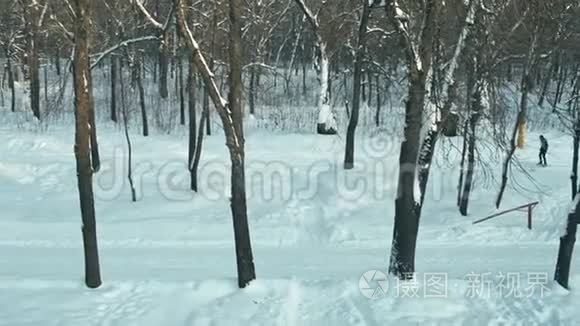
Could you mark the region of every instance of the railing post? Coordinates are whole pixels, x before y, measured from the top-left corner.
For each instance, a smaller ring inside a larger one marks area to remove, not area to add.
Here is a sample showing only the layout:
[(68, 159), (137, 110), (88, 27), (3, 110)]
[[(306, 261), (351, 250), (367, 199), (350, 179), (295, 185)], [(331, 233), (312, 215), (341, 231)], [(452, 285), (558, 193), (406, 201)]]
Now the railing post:
[(533, 207), (534, 206), (530, 205), (528, 207), (528, 229), (532, 230), (532, 213)]

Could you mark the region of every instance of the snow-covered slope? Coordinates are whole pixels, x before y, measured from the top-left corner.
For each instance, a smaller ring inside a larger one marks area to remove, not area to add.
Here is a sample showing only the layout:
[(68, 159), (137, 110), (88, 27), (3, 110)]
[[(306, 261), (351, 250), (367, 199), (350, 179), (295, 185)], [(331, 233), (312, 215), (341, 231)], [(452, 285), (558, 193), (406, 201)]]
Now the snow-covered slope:
[[(532, 230), (526, 229), (526, 214), (518, 211), (474, 226), (470, 223), (493, 212), (501, 154), (482, 147), (479, 152), (489, 165), (485, 171), (479, 165), (468, 218), (460, 216), (455, 204), (457, 182), (460, 139), (440, 143), (421, 221), (417, 252), (417, 282), (398, 284), (393, 278), (377, 284), (387, 267), (393, 221), (399, 144), (396, 136), (386, 132), (358, 138), (354, 171), (342, 171), (343, 138), (308, 135), (274, 135), (252, 128), (246, 135), (250, 226), (258, 280), (242, 291), (236, 288), (232, 225), (228, 202), (229, 165), (222, 134), (206, 138), (200, 171), (200, 194), (192, 194), (188, 189), (186, 137), (175, 135), (155, 135), (147, 139), (133, 134), (134, 174), (139, 201), (132, 204), (126, 176), (126, 150), (122, 132), (105, 125), (99, 131), (103, 168), (95, 177), (97, 224), (104, 285), (96, 290), (84, 289), (80, 221), (71, 128), (52, 128), (46, 133), (32, 133), (13, 128), (0, 130), (0, 325), (418, 325), (575, 325), (580, 319), (577, 309), (578, 293), (565, 291), (551, 283), (557, 251), (558, 238), (569, 205), (570, 137), (550, 133), (549, 168), (536, 167), (538, 134), (529, 134), (526, 148), (517, 152), (518, 161), (530, 171), (533, 181), (515, 168), (502, 208), (509, 208), (537, 200)], [(446, 277), (445, 296), (426, 295), (433, 288), (433, 274)], [(518, 279), (519, 294), (506, 292), (505, 281)], [(368, 288), (379, 290), (373, 299), (368, 299)], [(578, 274), (580, 267), (573, 261), (573, 274)], [(577, 289), (580, 284), (577, 277), (571, 284)], [(479, 283), (483, 290), (473, 295)]]

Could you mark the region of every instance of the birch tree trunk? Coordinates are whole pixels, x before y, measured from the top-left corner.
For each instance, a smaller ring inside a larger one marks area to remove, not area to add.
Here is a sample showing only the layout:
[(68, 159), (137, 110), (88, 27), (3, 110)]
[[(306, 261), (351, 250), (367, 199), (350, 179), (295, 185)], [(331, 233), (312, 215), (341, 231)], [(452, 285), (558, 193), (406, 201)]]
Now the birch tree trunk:
[(324, 41), (320, 32), (320, 23), (310, 9), (306, 5), (303, 0), (295, 0), (295, 1), (302, 11), (310, 25), (312, 30), (315, 35), (315, 53), (316, 59), (315, 70), (316, 70), (320, 87), (318, 98), (318, 106), (319, 112), (318, 116), (317, 129), (318, 134), (328, 135), (337, 134), (337, 129), (336, 120), (330, 104), (330, 63), (327, 50), (327, 43)]
[(420, 214), (420, 206), (415, 197), (415, 190), (418, 186), (417, 173), (417, 165), (421, 136), (421, 124), (425, 102), (427, 73), (431, 69), (432, 57), (432, 44), (434, 36), (434, 27), (436, 23), (440, 4), (439, 0), (427, 0), (425, 8), (425, 16), (421, 32), (421, 44), (417, 45), (411, 36), (408, 21), (403, 19), (404, 14), (400, 8), (396, 0), (392, 0), (386, 5), (387, 14), (399, 33), (401, 45), (405, 51), (408, 70), (408, 97), (405, 109), (405, 121), (404, 136), (401, 146), (399, 158), (399, 171), (397, 197), (395, 201), (395, 218), (389, 267), (389, 272), (401, 279), (411, 279), (415, 270), (415, 254)]

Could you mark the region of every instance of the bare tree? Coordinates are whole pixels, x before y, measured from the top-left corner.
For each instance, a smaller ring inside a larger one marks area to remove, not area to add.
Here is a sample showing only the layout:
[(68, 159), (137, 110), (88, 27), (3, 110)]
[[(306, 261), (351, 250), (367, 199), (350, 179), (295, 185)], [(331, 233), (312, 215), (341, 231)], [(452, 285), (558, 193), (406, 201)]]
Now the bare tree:
[(39, 70), (40, 66), (39, 53), (39, 41), (38, 43), (39, 30), (43, 24), (48, 5), (46, 0), (43, 6), (37, 1), (29, 1), (27, 0), (22, 3), (23, 16), (25, 17), (25, 23), (27, 51), (25, 55), (28, 68), (28, 77), (30, 84), (30, 104), (34, 117), (40, 120), (40, 83)]
[(364, 50), (367, 32), (368, 21), (370, 14), (370, 5), (368, 0), (364, 0), (358, 34), (358, 39), (355, 51), (353, 82), (353, 92), (352, 109), (347, 130), (345, 153), (344, 166), (345, 169), (352, 169), (354, 166), (354, 161), (355, 133), (359, 118), (360, 98), (361, 82), (362, 68), (364, 56)]
[(230, 70), (229, 79), (230, 93), (227, 101), (222, 97), (216, 84), (214, 75), (209, 68), (187, 23), (184, 0), (175, 0), (175, 4), (179, 28), (191, 53), (192, 59), (205, 84), (208, 88), (209, 94), (218, 113), (221, 118), (232, 165), (231, 170), (231, 206), (234, 228), (238, 276), (238, 284), (240, 288), (247, 286), (255, 277), (255, 270), (251, 245), (247, 213), (245, 184), (244, 149), (244, 142), (241, 101), (243, 85), (241, 79), (242, 67), (241, 62), (242, 58), (241, 47), (241, 0), (229, 0), (230, 34)]
[(531, 34), (523, 72), (521, 82), (521, 97), (518, 109), (517, 117), (513, 128), (502, 167), (502, 178), (499, 192), (496, 199), (495, 206), (499, 208), (507, 185), (509, 169), (514, 154), (516, 149), (516, 136), (521, 125), (525, 123), (526, 111), (527, 113), (529, 94), (534, 90), (534, 77), (536, 72), (538, 56), (538, 42), (540, 27), (540, 20), (538, 0), (530, 1), (532, 17), (532, 21), (534, 28)]
[(330, 104), (330, 62), (327, 51), (328, 47), (320, 31), (320, 23), (317, 16), (326, 4), (324, 2), (316, 15), (308, 8), (303, 0), (295, 0), (305, 16), (316, 38), (315, 46), (316, 48), (316, 62), (315, 69), (316, 69), (320, 86), (318, 102), (319, 111), (317, 129), (318, 134), (336, 134), (337, 125), (336, 124), (336, 120)]
[(76, 127), (75, 142), (75, 154), (77, 166), (77, 173), (82, 222), (82, 227), (85, 261), (85, 283), (90, 288), (96, 288), (101, 285), (101, 281), (98, 252), (92, 178), (93, 170), (91, 166), (91, 101), (89, 59), (89, 55), (91, 32), (91, 2), (87, 0), (74, 0), (75, 15), (74, 34), (75, 46), (73, 63), (74, 77), (75, 111), (75, 123)]
[[(386, 7), (387, 13), (392, 23), (399, 34), (401, 46), (404, 51), (408, 72), (408, 97), (405, 109), (405, 121), (404, 136), (401, 146), (399, 161), (398, 193), (395, 202), (395, 219), (390, 261), (389, 272), (400, 278), (410, 278), (415, 270), (415, 253), (420, 214), (420, 206), (415, 197), (415, 187), (418, 183), (417, 176), (417, 163), (421, 138), (421, 122), (424, 110), (427, 78), (432, 62), (432, 46), (434, 35), (434, 29), (440, 9), (440, 0), (427, 0), (425, 5), (423, 23), (418, 36), (413, 34), (413, 29), (410, 25), (410, 18), (401, 8), (397, 0), (390, 0)], [(419, 45), (415, 40), (420, 40)]]

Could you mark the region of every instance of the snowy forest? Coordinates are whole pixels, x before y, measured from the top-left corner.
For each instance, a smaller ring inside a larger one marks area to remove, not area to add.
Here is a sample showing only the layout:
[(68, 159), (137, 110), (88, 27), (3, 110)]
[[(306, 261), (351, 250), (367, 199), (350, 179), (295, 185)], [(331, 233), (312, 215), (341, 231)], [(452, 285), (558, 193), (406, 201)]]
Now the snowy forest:
[(0, 325), (580, 325), (580, 265), (573, 259), (580, 204), (578, 169), (580, 138), (580, 1), (571, 0), (0, 0), (0, 231)]

